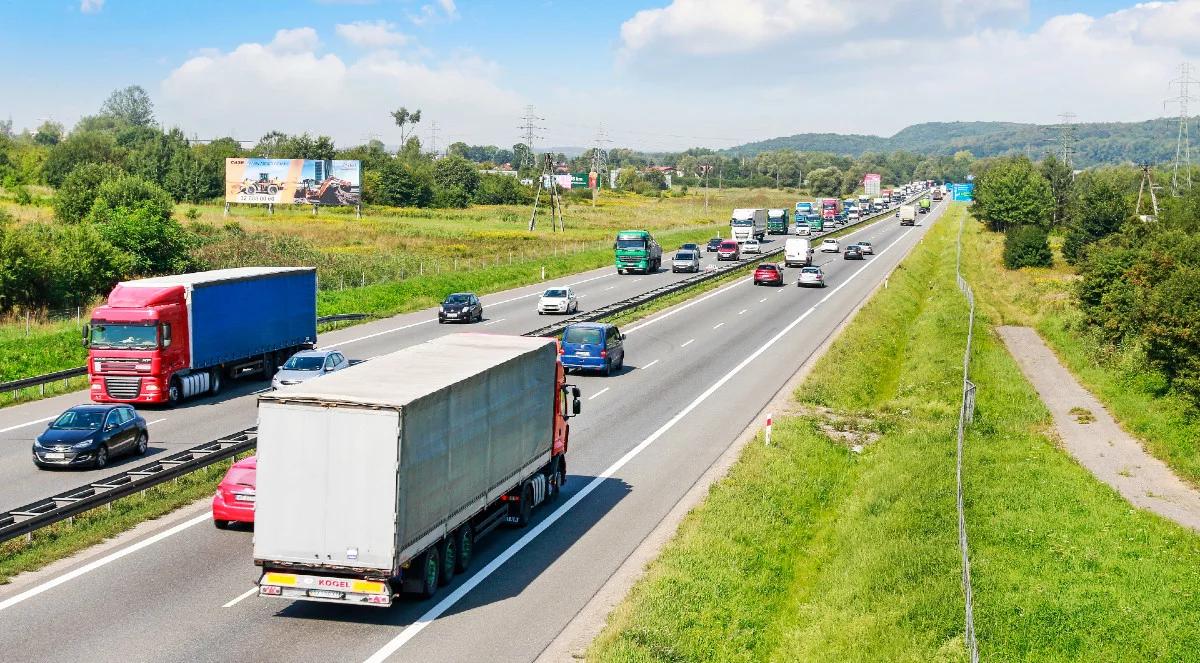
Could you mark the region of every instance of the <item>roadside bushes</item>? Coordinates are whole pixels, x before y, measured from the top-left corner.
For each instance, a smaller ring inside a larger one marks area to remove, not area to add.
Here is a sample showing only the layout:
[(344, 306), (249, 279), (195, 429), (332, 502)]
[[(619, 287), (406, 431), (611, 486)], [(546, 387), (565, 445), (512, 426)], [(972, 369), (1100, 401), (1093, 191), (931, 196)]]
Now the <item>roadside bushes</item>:
[(1006, 234), (1003, 255), (1004, 264), (1009, 269), (1018, 269), (1024, 267), (1049, 267), (1052, 263), (1052, 255), (1049, 245), (1046, 231), (1038, 225), (1020, 225), (1010, 228)]
[(23, 307), (58, 307), (79, 305), (87, 302), (96, 294), (110, 288), (131, 268), (130, 256), (114, 247), (90, 224), (65, 225), (43, 223), (16, 225), (0, 211), (0, 311)]

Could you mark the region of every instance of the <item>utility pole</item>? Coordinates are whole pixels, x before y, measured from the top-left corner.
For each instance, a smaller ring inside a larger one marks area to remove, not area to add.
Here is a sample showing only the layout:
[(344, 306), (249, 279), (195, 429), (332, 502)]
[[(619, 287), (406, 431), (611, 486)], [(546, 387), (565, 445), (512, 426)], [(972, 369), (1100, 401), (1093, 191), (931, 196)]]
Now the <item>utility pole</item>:
[(436, 157), (438, 153), (438, 147), (437, 147), (440, 128), (438, 122), (434, 121), (431, 123), (430, 138), (430, 150)]
[(521, 119), (521, 125), (517, 128), (521, 129), (525, 144), (533, 153), (534, 149), (534, 141), (543, 137), (537, 132), (545, 130), (545, 127), (539, 125), (545, 118), (537, 116), (532, 105), (527, 105), (524, 114)]
[[(1135, 210), (1135, 214), (1143, 221), (1156, 220), (1158, 213), (1158, 208), (1156, 195), (1154, 190), (1155, 186), (1153, 181), (1151, 164), (1147, 162), (1142, 162), (1139, 166), (1142, 173), (1142, 177)], [(1152, 215), (1147, 216), (1142, 214), (1142, 204), (1144, 192), (1148, 192), (1151, 205)]]
[(1180, 189), (1190, 189), (1192, 185), (1192, 171), (1190, 155), (1190, 141), (1188, 127), (1189, 120), (1188, 111), (1188, 103), (1196, 99), (1190, 95), (1189, 89), (1191, 85), (1200, 83), (1191, 77), (1191, 66), (1186, 62), (1180, 65), (1180, 77), (1170, 82), (1170, 86), (1179, 85), (1179, 95), (1164, 101), (1164, 108), (1173, 103), (1179, 105), (1179, 112), (1176, 153), (1173, 166), (1172, 181), (1172, 190), (1175, 195), (1179, 195)]
[(1075, 135), (1072, 121), (1077, 117), (1075, 113), (1071, 112), (1065, 112), (1058, 115), (1062, 122), (1059, 126), (1059, 143), (1060, 157), (1073, 172), (1073, 162)]

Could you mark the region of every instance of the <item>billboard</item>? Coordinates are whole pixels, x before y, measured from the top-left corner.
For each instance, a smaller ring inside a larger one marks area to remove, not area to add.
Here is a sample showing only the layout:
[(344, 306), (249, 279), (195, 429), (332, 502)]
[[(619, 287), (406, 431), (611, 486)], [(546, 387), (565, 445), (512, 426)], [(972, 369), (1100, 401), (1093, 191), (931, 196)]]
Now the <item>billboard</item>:
[(357, 205), (361, 203), (361, 162), (356, 160), (324, 160), (245, 158), (226, 158), (225, 201), (230, 203), (271, 204)]
[(866, 173), (863, 178), (863, 183), (866, 195), (873, 196), (879, 196), (881, 189), (881, 175), (876, 173)]

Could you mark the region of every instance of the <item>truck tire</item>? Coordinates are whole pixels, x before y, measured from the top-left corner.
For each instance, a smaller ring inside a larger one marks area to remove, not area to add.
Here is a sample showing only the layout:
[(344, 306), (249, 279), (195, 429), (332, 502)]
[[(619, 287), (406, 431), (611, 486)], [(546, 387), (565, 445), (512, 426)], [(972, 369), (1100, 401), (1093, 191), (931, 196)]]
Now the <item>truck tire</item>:
[(182, 383), (175, 377), (170, 377), (167, 392), (167, 400), (170, 405), (175, 405), (183, 400)]
[(474, 538), (474, 532), (473, 527), (469, 524), (464, 524), (452, 535), (457, 549), (457, 555), (455, 559), (455, 571), (459, 573), (465, 572), (469, 568), (473, 552)]
[(210, 380), (209, 393), (212, 395), (217, 395), (220, 391), (222, 384), (221, 368), (217, 367), (210, 371)]
[(420, 581), (420, 587), (416, 593), (421, 599), (431, 599), (436, 593), (439, 585), (440, 573), (440, 562), (438, 552), (439, 546), (433, 546), (420, 557), (420, 563), (417, 567), (423, 575)]
[(528, 481), (523, 484), (518, 510), (516, 527), (527, 527), (531, 520), (533, 505), (533, 487)]
[(457, 559), (457, 546), (454, 538), (451, 536), (446, 538), (437, 546), (439, 555), (439, 584), (443, 586), (448, 584), (452, 581), (456, 571)]
[(553, 463), (550, 471), (547, 477), (547, 489), (546, 502), (554, 501), (558, 497), (565, 482), (565, 474), (561, 457), (557, 457)]

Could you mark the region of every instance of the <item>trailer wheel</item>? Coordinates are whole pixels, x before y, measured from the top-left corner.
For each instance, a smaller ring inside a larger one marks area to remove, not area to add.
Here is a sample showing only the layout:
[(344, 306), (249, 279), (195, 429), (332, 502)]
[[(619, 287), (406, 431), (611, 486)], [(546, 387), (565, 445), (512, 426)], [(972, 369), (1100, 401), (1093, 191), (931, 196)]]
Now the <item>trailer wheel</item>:
[(210, 375), (209, 393), (212, 395), (218, 394), (222, 385), (221, 369), (218, 367), (211, 370)]
[(425, 552), (421, 559), (421, 563), (420, 567), (423, 575), (421, 582), (421, 586), (417, 593), (420, 598), (425, 599), (432, 598), (436, 593), (439, 585), (440, 571), (440, 565), (438, 551), (438, 546), (434, 546)]
[(457, 564), (457, 548), (456, 543), (453, 537), (448, 537), (441, 542), (438, 546), (440, 563), (439, 566), (439, 585), (448, 585), (453, 579)]
[(455, 571), (459, 573), (465, 572), (470, 566), (473, 549), (474, 539), (474, 531), (470, 524), (465, 524), (456, 531), (453, 536), (457, 551), (457, 556), (455, 560)]

